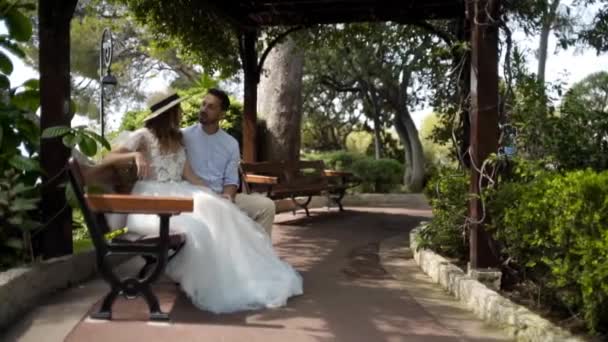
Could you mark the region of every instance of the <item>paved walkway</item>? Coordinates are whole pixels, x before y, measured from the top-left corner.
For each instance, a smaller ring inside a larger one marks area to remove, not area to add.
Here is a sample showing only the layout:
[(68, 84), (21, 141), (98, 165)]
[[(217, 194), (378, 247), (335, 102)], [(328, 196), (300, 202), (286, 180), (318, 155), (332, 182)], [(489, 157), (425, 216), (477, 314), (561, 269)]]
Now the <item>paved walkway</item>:
[[(168, 280), (157, 286), (164, 309), (171, 312), (172, 323), (149, 323), (145, 321), (146, 307), (142, 301), (120, 302), (115, 305), (116, 318), (113, 322), (94, 321), (83, 317), (105, 290), (105, 285), (97, 280), (59, 295), (33, 312), (3, 340), (40, 341), (71, 341), (290, 341), (507, 341), (502, 331), (487, 327), (422, 274), (413, 262), (406, 261), (409, 277), (395, 277), (380, 265), (378, 250), (381, 241), (408, 231), (431, 214), (426, 208), (393, 209), (389, 208), (350, 208), (344, 213), (327, 213), (321, 209), (314, 211), (313, 219), (285, 214), (278, 215), (274, 238), (275, 247), (279, 254), (298, 269), (304, 277), (305, 294), (290, 300), (286, 308), (218, 316), (197, 310)], [(122, 267), (131, 268), (136, 266), (131, 263)]]

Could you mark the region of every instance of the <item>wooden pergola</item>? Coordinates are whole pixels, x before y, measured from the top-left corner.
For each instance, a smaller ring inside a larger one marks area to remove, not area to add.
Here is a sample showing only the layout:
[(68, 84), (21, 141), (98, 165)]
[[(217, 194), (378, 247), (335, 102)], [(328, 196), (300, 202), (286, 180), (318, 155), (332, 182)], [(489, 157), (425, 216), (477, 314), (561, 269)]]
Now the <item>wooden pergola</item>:
[[(223, 17), (239, 31), (239, 44), (244, 76), (243, 160), (256, 161), (257, 86), (265, 54), (258, 58), (256, 47), (260, 28), (267, 26), (288, 26), (376, 21), (390, 21), (405, 24), (437, 19), (461, 19), (463, 30), (470, 40), (470, 75), (464, 77), (470, 88), (469, 137), (471, 165), (479, 167), (489, 154), (498, 150), (498, 34), (497, 19), (501, 0), (251, 0), (208, 0), (198, 2), (204, 11), (212, 11)], [(42, 128), (58, 124), (65, 124), (65, 99), (69, 98), (69, 21), (62, 17), (62, 7), (72, 13), (77, 0), (40, 0), (40, 52), (42, 56), (45, 49), (67, 48), (67, 52), (57, 50), (54, 58), (40, 59)], [(496, 259), (490, 248), (489, 238), (481, 225), (473, 223), (470, 238), (470, 260), (472, 269), (495, 266)], [(50, 178), (55, 175), (67, 160), (67, 153), (52, 154), (50, 149), (60, 148), (61, 143), (56, 141), (45, 145), (41, 151), (42, 166)], [(470, 217), (475, 223), (482, 215), (479, 200), (472, 200), (470, 206)], [(480, 176), (476, 167), (472, 167), (471, 192), (477, 194)], [(58, 193), (51, 191), (42, 198), (52, 209), (57, 207), (51, 198)], [(66, 226), (55, 228), (66, 236)], [(45, 7), (49, 7), (48, 11), (43, 13)], [(66, 85), (58, 88), (59, 84)]]

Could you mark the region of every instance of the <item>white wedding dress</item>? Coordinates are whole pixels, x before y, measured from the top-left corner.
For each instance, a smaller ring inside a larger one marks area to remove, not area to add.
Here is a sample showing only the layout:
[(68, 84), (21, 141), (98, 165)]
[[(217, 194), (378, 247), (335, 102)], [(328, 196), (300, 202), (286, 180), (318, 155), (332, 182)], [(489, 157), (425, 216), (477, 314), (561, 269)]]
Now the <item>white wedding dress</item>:
[[(170, 230), (186, 233), (186, 242), (183, 248), (167, 265), (166, 273), (181, 286), (183, 290), (198, 308), (216, 313), (222, 313), (284, 306), (289, 297), (303, 293), (301, 276), (289, 265), (278, 258), (264, 229), (232, 203), (206, 188), (196, 186), (182, 180), (182, 176), (186, 155), (183, 147), (174, 153), (161, 154), (157, 139), (145, 128), (134, 132), (121, 146), (133, 150), (143, 147), (150, 164), (151, 178), (136, 183), (131, 193), (143, 195), (193, 197), (195, 211), (170, 218)], [(158, 216), (137, 214), (128, 216), (127, 225), (129, 231), (145, 234), (158, 234), (159, 220)]]

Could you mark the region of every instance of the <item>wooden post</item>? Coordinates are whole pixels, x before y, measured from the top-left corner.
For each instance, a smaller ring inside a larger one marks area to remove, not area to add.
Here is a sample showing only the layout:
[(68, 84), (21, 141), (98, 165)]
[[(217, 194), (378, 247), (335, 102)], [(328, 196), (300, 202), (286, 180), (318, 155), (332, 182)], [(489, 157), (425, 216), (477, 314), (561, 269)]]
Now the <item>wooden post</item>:
[(241, 53), (244, 72), (244, 114), (242, 127), (243, 133), (243, 160), (247, 162), (255, 162), (257, 158), (257, 86), (259, 82), (259, 77), (257, 55), (255, 46), (257, 39), (257, 31), (249, 30), (242, 33), (242, 38)]
[[(479, 183), (480, 176), (479, 169), (488, 155), (497, 151), (499, 133), (498, 122), (498, 17), (500, 0), (477, 0), (470, 3), (468, 9), (471, 22), (471, 92), (470, 131), (471, 177), (470, 192), (474, 194), (480, 194)], [(493, 267), (498, 265), (498, 258), (492, 250), (491, 239), (482, 224), (473, 223), (470, 228), (470, 269)], [(479, 199), (471, 199), (469, 209), (469, 217), (476, 222), (484, 216)]]
[[(42, 130), (49, 127), (59, 125), (70, 126), (71, 117), (70, 104), (70, 22), (78, 0), (40, 0), (38, 4), (39, 28), (39, 56), (41, 115), (40, 122)], [(70, 152), (63, 144), (61, 138), (41, 139), (40, 155), (41, 165), (43, 171), (42, 184), (42, 222), (47, 226), (38, 236), (35, 242), (36, 248), (36, 253), (46, 258), (55, 257), (72, 253), (72, 211), (65, 198), (65, 188), (59, 185), (67, 181), (67, 175), (64, 171)]]

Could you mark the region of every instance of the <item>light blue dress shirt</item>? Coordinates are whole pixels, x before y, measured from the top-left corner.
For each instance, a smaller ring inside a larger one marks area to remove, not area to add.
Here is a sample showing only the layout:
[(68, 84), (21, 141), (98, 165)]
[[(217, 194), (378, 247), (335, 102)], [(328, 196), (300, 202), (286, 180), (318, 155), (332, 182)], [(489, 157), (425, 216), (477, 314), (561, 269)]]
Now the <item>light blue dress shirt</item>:
[(203, 179), (212, 190), (218, 193), (222, 193), (225, 185), (239, 185), (238, 168), (240, 157), (239, 146), (237, 140), (221, 129), (213, 134), (208, 134), (202, 129), (202, 125), (199, 123), (182, 129), (183, 139), (186, 153), (192, 169), (199, 177)]

